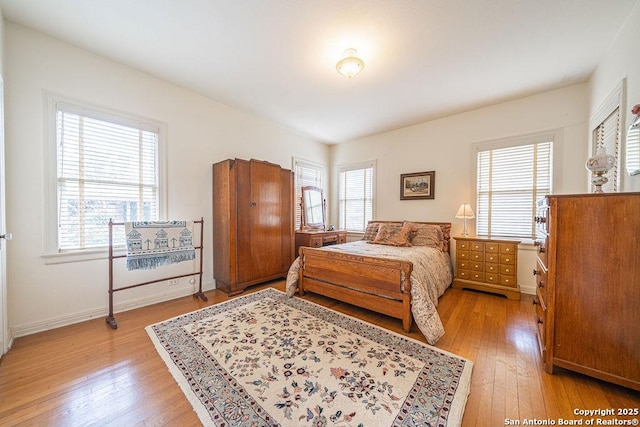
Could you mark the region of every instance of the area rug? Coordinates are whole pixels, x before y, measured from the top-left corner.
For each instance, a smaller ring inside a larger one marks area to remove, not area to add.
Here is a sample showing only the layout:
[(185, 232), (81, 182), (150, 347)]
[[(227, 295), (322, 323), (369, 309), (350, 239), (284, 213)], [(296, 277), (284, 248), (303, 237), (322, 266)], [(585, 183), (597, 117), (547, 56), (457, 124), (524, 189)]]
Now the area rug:
[(276, 289), (267, 289), (221, 303), (150, 326), (146, 328), (159, 353), (205, 426), (460, 426), (470, 386), (472, 362), (412, 339), (361, 321), (296, 297), (290, 298)]

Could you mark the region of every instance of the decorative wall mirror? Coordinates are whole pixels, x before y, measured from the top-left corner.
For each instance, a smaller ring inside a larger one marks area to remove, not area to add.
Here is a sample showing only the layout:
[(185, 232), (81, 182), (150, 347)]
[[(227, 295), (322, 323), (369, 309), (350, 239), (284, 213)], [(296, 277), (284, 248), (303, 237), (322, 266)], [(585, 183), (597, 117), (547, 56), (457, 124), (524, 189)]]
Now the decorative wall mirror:
[(323, 196), (323, 190), (317, 187), (311, 186), (306, 186), (301, 188), (302, 195), (301, 200), (301, 229), (304, 231), (325, 231), (326, 207), (326, 201)]
[(632, 176), (640, 174), (640, 104), (633, 106), (632, 113), (636, 115), (635, 119), (628, 129), (626, 140), (626, 166), (628, 174)]

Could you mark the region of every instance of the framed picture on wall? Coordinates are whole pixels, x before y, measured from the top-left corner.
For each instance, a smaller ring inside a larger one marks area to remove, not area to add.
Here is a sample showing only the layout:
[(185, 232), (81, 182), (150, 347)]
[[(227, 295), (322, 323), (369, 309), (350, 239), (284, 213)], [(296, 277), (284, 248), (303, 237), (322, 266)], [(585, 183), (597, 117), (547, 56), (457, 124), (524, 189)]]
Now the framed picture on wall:
[(400, 191), (400, 200), (409, 200), (434, 199), (435, 179), (435, 171), (431, 171), (427, 172), (419, 172), (415, 173), (401, 174)]

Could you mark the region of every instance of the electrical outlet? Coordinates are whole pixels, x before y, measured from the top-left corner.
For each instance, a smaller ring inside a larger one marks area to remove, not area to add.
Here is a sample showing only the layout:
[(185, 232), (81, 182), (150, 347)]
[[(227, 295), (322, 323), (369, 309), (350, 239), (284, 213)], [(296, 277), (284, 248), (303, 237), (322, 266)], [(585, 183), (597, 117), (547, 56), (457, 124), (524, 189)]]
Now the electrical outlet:
[(179, 279), (172, 279), (168, 281), (168, 285), (171, 286), (175, 286), (179, 284)]

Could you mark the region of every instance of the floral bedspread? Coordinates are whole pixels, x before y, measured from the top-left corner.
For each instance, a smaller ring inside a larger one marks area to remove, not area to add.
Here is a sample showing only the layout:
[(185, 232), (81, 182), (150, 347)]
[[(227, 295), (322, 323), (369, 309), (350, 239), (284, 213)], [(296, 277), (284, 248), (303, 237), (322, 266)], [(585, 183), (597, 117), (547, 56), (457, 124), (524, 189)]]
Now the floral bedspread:
[[(323, 247), (322, 250), (333, 251), (338, 251), (365, 256), (407, 260), (413, 263), (413, 270), (411, 277), (412, 314), (417, 325), (429, 344), (433, 344), (444, 335), (444, 328), (436, 309), (438, 303), (438, 299), (452, 282), (452, 264), (449, 254), (438, 249), (424, 246), (415, 247), (400, 247), (372, 244), (365, 241), (357, 241), (348, 243)], [(291, 266), (288, 272), (286, 284), (286, 292), (289, 297), (293, 296), (297, 289), (299, 266), (299, 258), (297, 258)]]

